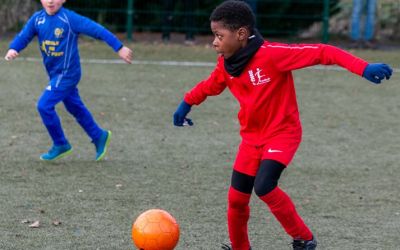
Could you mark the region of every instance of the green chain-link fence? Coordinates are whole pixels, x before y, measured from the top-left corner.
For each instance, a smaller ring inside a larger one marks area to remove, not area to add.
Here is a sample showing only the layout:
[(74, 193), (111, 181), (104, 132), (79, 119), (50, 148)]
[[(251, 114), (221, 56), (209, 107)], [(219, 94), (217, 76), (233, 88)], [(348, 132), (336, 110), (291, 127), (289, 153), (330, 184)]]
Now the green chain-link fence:
[[(223, 0), (91, 0), (81, 1), (66, 1), (65, 6), (93, 19), (106, 26), (111, 30), (127, 34), (127, 39), (132, 39), (133, 32), (141, 32), (145, 31), (166, 33), (171, 32), (179, 32), (186, 33), (189, 37), (199, 34), (210, 34), (208, 19), (211, 11)], [(352, 0), (247, 0), (255, 9), (259, 29), (265, 37), (278, 36), (298, 36), (307, 32), (312, 24), (318, 24), (318, 29), (311, 34), (313, 38), (319, 37), (324, 42), (328, 42), (328, 34), (348, 35)], [(0, 0), (0, 33), (19, 30), (23, 24), (35, 9), (40, 8), (40, 1), (29, 1), (29, 5), (25, 0)], [(386, 37), (390, 40), (400, 39), (400, 0), (379, 0), (378, 5), (377, 29), (378, 37)]]
[[(109, 0), (93, 0), (89, 1), (67, 1), (66, 6), (109, 26), (122, 32), (127, 32), (128, 38), (132, 38), (132, 32), (146, 31), (167, 33), (171, 31), (176, 32), (185, 32), (189, 38), (196, 34), (209, 34), (209, 23), (208, 18), (213, 8), (223, 1), (209, 0), (183, 0), (179, 1), (169, 0), (149, 0), (145, 1), (135, 0), (107, 1)], [(323, 30), (321, 33), (321, 41), (328, 42), (328, 21), (331, 14), (339, 11), (338, 4), (339, 0), (249, 0), (249, 4), (253, 6), (256, 14), (259, 29), (262, 34), (270, 36), (293, 36), (303, 29), (305, 29), (315, 22), (323, 22)]]

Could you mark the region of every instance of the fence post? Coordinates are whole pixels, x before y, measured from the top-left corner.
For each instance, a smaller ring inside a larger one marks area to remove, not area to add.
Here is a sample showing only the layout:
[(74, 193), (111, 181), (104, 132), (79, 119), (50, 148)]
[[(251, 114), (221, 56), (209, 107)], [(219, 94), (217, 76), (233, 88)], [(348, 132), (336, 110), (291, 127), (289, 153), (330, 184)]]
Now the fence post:
[(133, 26), (133, 22), (134, 4), (134, 0), (128, 0), (127, 11), (127, 20), (126, 27), (127, 37), (128, 41), (132, 41)]
[(326, 44), (329, 40), (329, 15), (330, 10), (329, 6), (330, 4), (330, 0), (324, 0), (323, 13), (323, 21), (322, 42)]

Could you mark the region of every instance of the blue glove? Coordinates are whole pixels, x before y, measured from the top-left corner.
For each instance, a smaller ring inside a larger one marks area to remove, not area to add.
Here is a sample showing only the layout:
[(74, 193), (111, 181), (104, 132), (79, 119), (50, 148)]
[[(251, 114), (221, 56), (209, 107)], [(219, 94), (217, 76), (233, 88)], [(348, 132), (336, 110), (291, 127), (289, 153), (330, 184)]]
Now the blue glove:
[(188, 104), (184, 101), (182, 101), (179, 105), (173, 116), (173, 121), (175, 126), (182, 126), (187, 125), (192, 126), (193, 124), (192, 120), (188, 118), (186, 118), (186, 115), (190, 112), (191, 108), (191, 105)]
[(371, 64), (368, 64), (363, 73), (363, 77), (372, 82), (376, 84), (380, 84), (385, 77), (388, 81), (389, 80), (391, 76), (393, 71), (388, 65), (381, 63), (375, 63)]

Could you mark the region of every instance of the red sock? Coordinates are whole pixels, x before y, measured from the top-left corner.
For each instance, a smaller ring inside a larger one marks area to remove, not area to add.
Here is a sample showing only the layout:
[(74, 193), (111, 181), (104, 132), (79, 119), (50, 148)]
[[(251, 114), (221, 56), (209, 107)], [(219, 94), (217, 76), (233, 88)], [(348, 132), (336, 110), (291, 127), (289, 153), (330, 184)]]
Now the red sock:
[(298, 238), (305, 240), (312, 240), (312, 233), (309, 229), (305, 224), (302, 219), (298, 214), (292, 201), (288, 195), (277, 186), (273, 191), (259, 198), (262, 200), (268, 205), (271, 211), (283, 227), (288, 234), (294, 239)]
[(250, 246), (248, 235), (248, 227), (247, 225), (249, 217), (250, 211), (249, 203), (251, 194), (248, 194), (240, 192), (231, 187), (230, 188), (228, 194), (228, 211), (227, 211), (229, 235), (233, 250), (249, 250)]

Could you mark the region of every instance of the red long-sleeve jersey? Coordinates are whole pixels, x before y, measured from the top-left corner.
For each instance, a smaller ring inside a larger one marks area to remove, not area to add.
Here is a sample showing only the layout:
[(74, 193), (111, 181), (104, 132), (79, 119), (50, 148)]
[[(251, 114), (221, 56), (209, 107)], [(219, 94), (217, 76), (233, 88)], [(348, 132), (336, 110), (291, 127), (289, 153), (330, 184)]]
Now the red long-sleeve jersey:
[(227, 86), (240, 105), (240, 110), (238, 114), (240, 125), (240, 133), (244, 142), (253, 145), (263, 145), (270, 139), (280, 135), (286, 135), (301, 134), (301, 126), (292, 73), (291, 71), (309, 66), (320, 64), (327, 65), (336, 64), (352, 72), (361, 76), (368, 63), (336, 47), (322, 44), (292, 44), (272, 43), (266, 40), (246, 66), (239, 77), (234, 77), (228, 74), (224, 68), (224, 59), (221, 55), (218, 59), (216, 67), (207, 79), (200, 82), (193, 88), (185, 94), (184, 101), (191, 105), (199, 105), (209, 96), (219, 95)]

